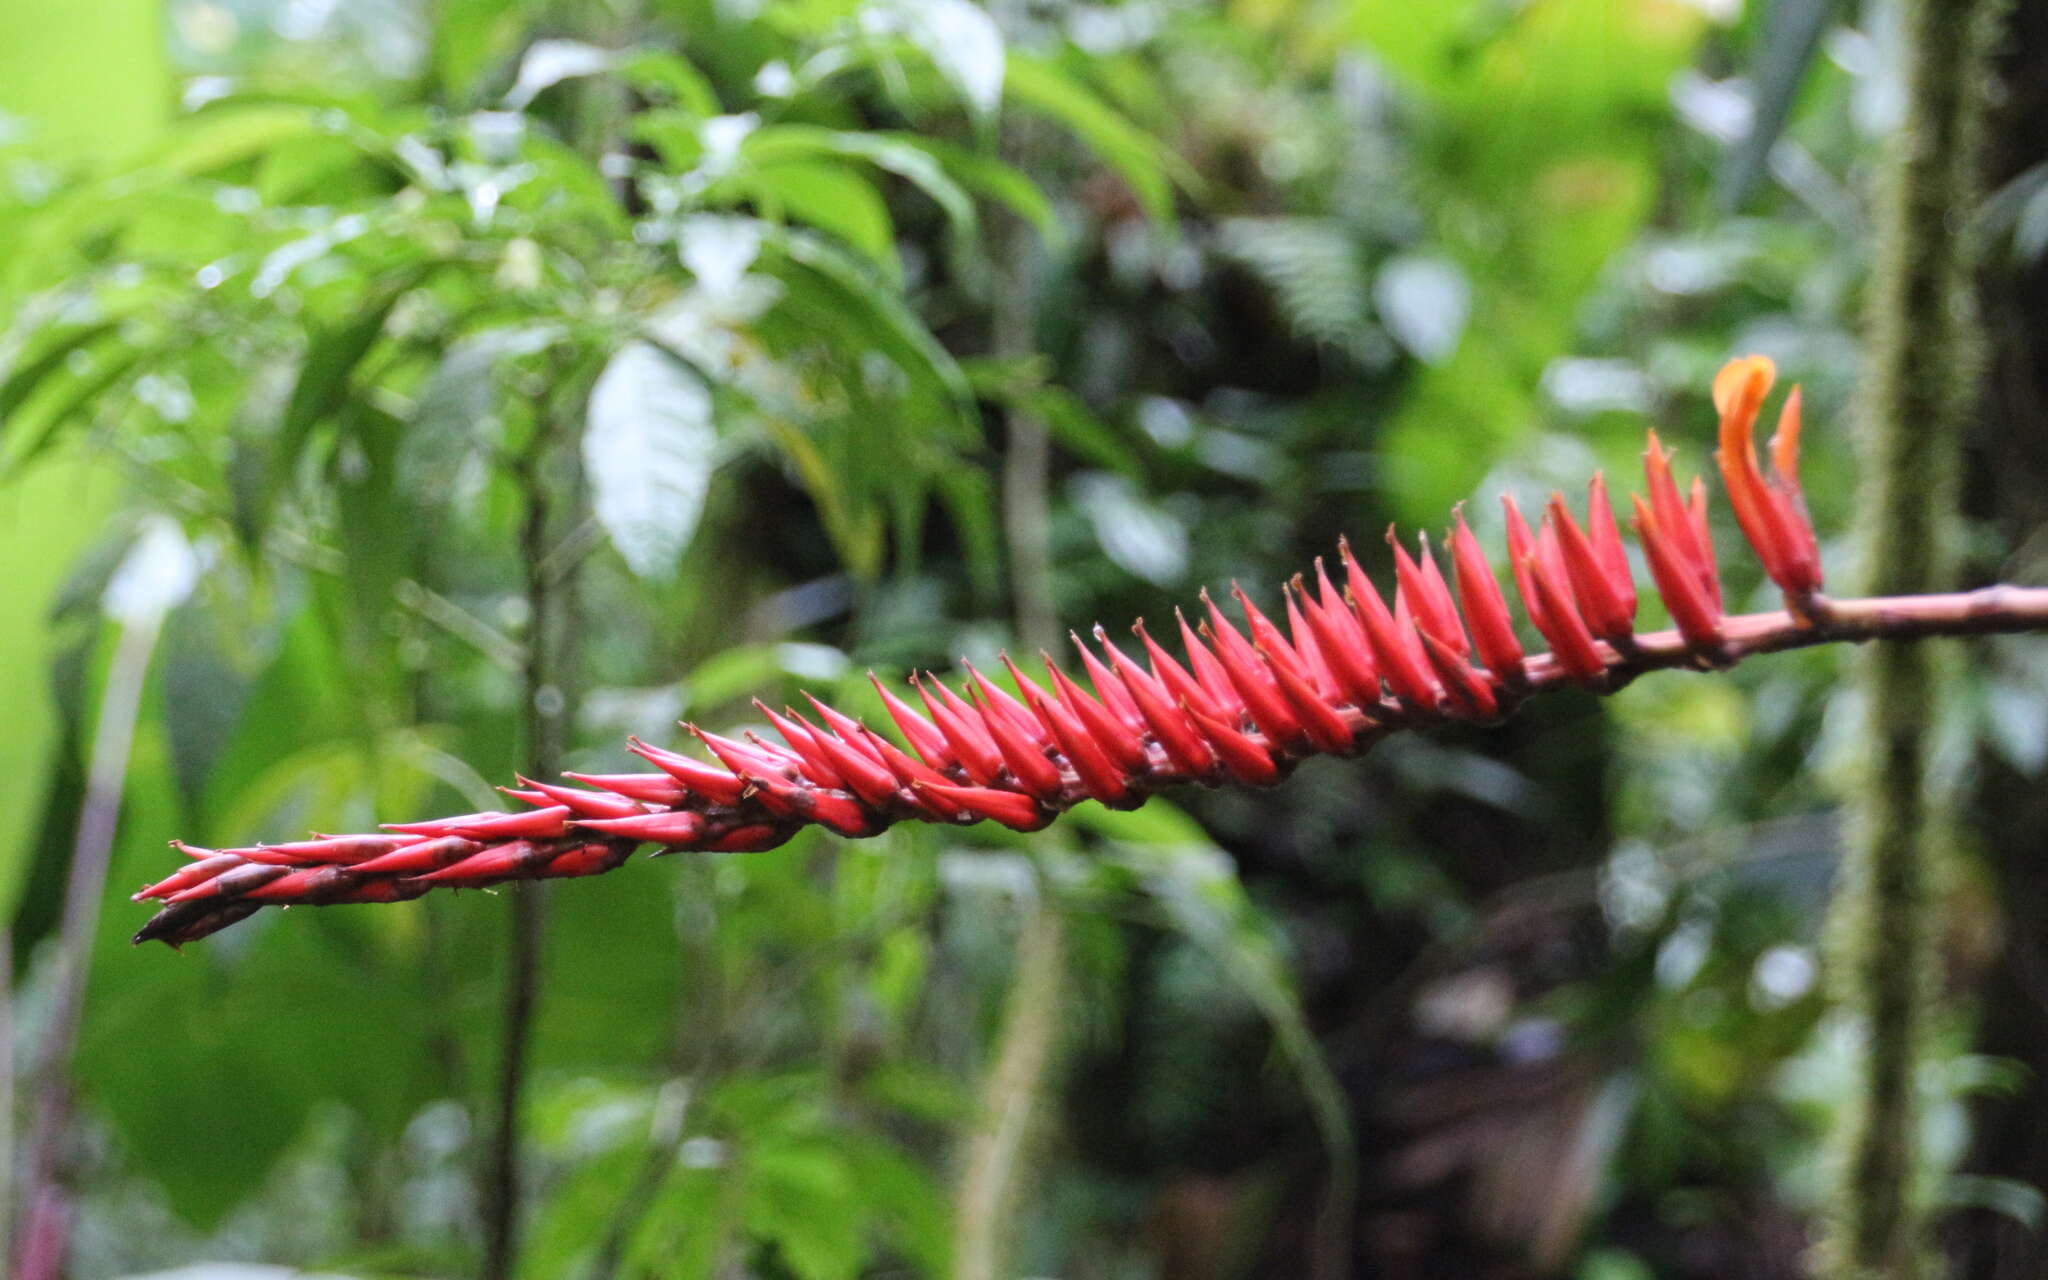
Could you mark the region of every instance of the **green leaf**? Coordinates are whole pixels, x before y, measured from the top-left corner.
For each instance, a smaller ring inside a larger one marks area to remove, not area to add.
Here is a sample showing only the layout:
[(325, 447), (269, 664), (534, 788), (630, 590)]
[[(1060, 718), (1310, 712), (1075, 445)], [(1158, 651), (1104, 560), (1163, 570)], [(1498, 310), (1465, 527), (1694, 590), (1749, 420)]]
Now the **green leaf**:
[(1752, 73), (1752, 110), (1749, 130), (1739, 143), (1727, 152), (1717, 183), (1716, 197), (1723, 212), (1739, 209), (1766, 175), (1770, 152), (1779, 140), (1834, 14), (1834, 0), (1777, 0), (1768, 7)]
[(742, 145), (742, 156), (756, 164), (812, 159), (824, 156), (861, 159), (912, 182), (942, 209), (956, 236), (971, 240), (977, 227), (977, 215), (971, 198), (934, 157), (914, 141), (893, 134), (844, 131), (803, 124), (766, 125), (750, 134)]
[(475, 103), (483, 96), (480, 82), (495, 66), (509, 57), (524, 32), (527, 16), (519, 0), (442, 0), (432, 27), (431, 65), (444, 91), (459, 104)]
[(745, 176), (746, 187), (764, 209), (774, 209), (839, 238), (882, 268), (892, 289), (902, 288), (902, 265), (896, 249), (894, 227), (885, 202), (868, 181), (843, 166), (820, 163), (772, 163), (760, 165)]
[(1063, 231), (1051, 202), (1037, 184), (1021, 170), (993, 156), (985, 155), (940, 138), (916, 138), (911, 143), (938, 161), (952, 177), (971, 192), (1005, 206), (1028, 222), (1051, 243), (1061, 239)]
[(1007, 94), (1015, 103), (1064, 125), (1124, 179), (1150, 218), (1165, 225), (1174, 223), (1173, 188), (1176, 183), (1193, 190), (1198, 184), (1192, 172), (1160, 142), (1134, 125), (1073, 77), (1051, 63), (1013, 50), (1007, 58)]
[(712, 82), (693, 65), (675, 54), (656, 50), (647, 50), (627, 56), (619, 65), (619, 74), (635, 89), (663, 94), (678, 107), (700, 117), (707, 118), (720, 114), (722, 109)]
[(869, 5), (863, 15), (875, 24), (898, 32), (929, 58), (942, 76), (957, 90), (975, 114), (984, 118), (992, 116), (1001, 102), (1004, 76), (1004, 43), (1001, 31), (989, 13), (969, 0), (877, 0)]
[(980, 430), (972, 411), (970, 386), (956, 361), (922, 324), (902, 296), (878, 286), (857, 260), (821, 237), (787, 229), (772, 233), (768, 239), (797, 264), (831, 287), (840, 306), (872, 323), (878, 344), (905, 372), (928, 383), (953, 410), (964, 441), (979, 440)]
[(938, 479), (938, 493), (961, 539), (968, 570), (976, 588), (987, 599), (998, 599), (1002, 586), (1000, 539), (995, 517), (999, 504), (992, 479), (982, 471), (967, 467), (957, 467), (944, 472)]
[(119, 328), (118, 322), (106, 321), (66, 327), (44, 346), (35, 358), (12, 369), (0, 387), (0, 431), (4, 431), (12, 415), (47, 378), (69, 362), (73, 354), (91, 345)]
[(1064, 388), (1036, 381), (1037, 368), (1020, 368), (1013, 362), (978, 360), (964, 365), (976, 393), (986, 399), (1037, 416), (1060, 443), (1078, 456), (1136, 480), (1143, 480), (1143, 463), (1135, 448), (1093, 413), (1080, 398)]
[(351, 620), (363, 639), (372, 643), (386, 634), (380, 624), (391, 604), (393, 586), (405, 572), (415, 531), (412, 521), (402, 518), (396, 502), (396, 456), (406, 428), (394, 417), (371, 404), (357, 402), (349, 408), (344, 448), (331, 477), (340, 523), (345, 575), (355, 597)]
[(150, 167), (172, 176), (185, 177), (208, 173), (260, 155), (280, 143), (317, 130), (315, 112), (304, 106), (278, 103), (244, 104), (228, 102), (209, 107), (172, 130), (165, 142), (151, 157)]
[(149, 353), (117, 348), (86, 372), (69, 378), (69, 389), (65, 391), (63, 383), (51, 383), (46, 391), (14, 417), (12, 438), (0, 460), (0, 479), (13, 478), (60, 440), (63, 427), (107, 406), (102, 405), (104, 394), (138, 368)]
[(616, 52), (575, 40), (551, 38), (534, 41), (523, 54), (514, 84), (505, 97), (504, 105), (511, 110), (524, 110), (544, 91), (568, 79), (586, 77), (611, 71), (619, 62)]
[(422, 272), (407, 272), (372, 293), (349, 321), (334, 329), (314, 330), (283, 415), (280, 432), (280, 474), (290, 474), (314, 429), (348, 402), (352, 375), (380, 336), (393, 308), (419, 281)]
[(632, 571), (647, 579), (668, 577), (695, 531), (715, 464), (717, 440), (711, 393), (693, 369), (651, 343), (636, 341), (622, 348), (607, 365), (591, 391), (582, 448), (595, 516)]

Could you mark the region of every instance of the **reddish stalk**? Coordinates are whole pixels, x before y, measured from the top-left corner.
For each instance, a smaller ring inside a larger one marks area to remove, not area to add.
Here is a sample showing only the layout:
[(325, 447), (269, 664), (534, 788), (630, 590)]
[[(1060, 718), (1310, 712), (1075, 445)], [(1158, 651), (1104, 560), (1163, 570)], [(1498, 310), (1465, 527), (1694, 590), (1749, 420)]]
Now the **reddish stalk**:
[(1124, 809), (1174, 785), (1270, 785), (1308, 755), (1355, 755), (1394, 730), (1500, 720), (1531, 695), (1568, 684), (1610, 694), (1649, 670), (1725, 668), (1754, 655), (1824, 644), (2048, 630), (2048, 589), (2000, 585), (1959, 593), (1839, 600), (1822, 595), (1817, 545), (1794, 474), (1797, 401), (1786, 411), (1768, 475), (1754, 461), (1751, 430), (1774, 377), (1768, 361), (1748, 356), (1717, 379), (1723, 466), (1742, 530), (1787, 601), (1785, 610), (1725, 617), (1699, 488), (1683, 506), (1655, 441), (1646, 457), (1650, 494), (1633, 524), (1678, 628), (1635, 633), (1637, 598), (1603, 480), (1595, 477), (1584, 527), (1556, 497), (1533, 534), (1509, 505), (1512, 576), (1529, 622), (1557, 648), (1524, 657), (1500, 585), (1462, 520), (1450, 539), (1458, 587), (1456, 603), (1426, 543), (1420, 564), (1401, 550), (1392, 608), (1345, 549), (1346, 591), (1322, 574), (1285, 603), (1290, 637), (1240, 594), (1248, 625), (1241, 630), (1210, 600), (1199, 632), (1183, 619), (1184, 664), (1135, 626), (1149, 670), (1097, 631), (1100, 655), (1081, 649), (1093, 696), (1057, 668), (1048, 687), (1013, 672), (1020, 698), (971, 669), (962, 695), (933, 677), (913, 681), (930, 719), (884, 691), (907, 751), (819, 702), (818, 720), (768, 713), (787, 744), (729, 739), (688, 726), (716, 758), (711, 764), (636, 742), (633, 747), (658, 773), (580, 776), (593, 790), (534, 782), (506, 792), (534, 809), (398, 824), (397, 832), (212, 852), (178, 846), (196, 861), (136, 897), (168, 900), (135, 937), (182, 945), (273, 904), (399, 901), (444, 888), (589, 875), (612, 869), (649, 841), (666, 851), (739, 852), (772, 849), (812, 823), (853, 838), (875, 834), (900, 820), (963, 823), (986, 819), (1033, 831), (1086, 798)]

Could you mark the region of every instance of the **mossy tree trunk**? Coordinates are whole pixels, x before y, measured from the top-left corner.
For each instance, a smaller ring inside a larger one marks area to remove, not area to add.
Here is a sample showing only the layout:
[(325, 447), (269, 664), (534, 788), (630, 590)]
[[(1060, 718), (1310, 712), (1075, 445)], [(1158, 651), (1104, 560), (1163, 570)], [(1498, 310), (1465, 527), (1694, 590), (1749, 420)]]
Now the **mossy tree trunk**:
[[(1953, 584), (1957, 463), (1963, 424), (1974, 406), (1979, 342), (1971, 296), (1972, 220), (1978, 197), (1977, 134), (2000, 0), (1913, 0), (1908, 9), (1909, 105), (1887, 171), (1870, 305), (1869, 395), (1864, 408), (1863, 587), (1878, 593), (1941, 591)], [(1833, 923), (1837, 983), (1867, 1037), (1858, 1093), (1845, 1112), (1838, 1177), (1821, 1256), (1821, 1272), (1835, 1280), (1902, 1280), (1925, 1272), (1927, 1205), (1914, 1081), (1929, 1014), (1940, 865), (1949, 840), (1944, 785), (1933, 766), (1937, 724), (1945, 701), (1944, 656), (1938, 645), (1881, 641), (1865, 653), (1860, 682), (1865, 706), (1864, 761), (1853, 795), (1849, 848)]]

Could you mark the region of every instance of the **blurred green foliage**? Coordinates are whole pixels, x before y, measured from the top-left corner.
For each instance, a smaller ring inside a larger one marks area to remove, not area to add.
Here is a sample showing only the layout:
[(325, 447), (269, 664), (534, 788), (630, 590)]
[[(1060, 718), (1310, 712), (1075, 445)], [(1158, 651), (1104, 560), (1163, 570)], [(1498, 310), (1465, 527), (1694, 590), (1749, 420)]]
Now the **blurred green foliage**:
[[(972, 6), (967, 0), (233, 2), (91, 3), (134, 65), (76, 32), (0, 42), (0, 70), (58, 59), (110, 72), (88, 115), (43, 79), (0, 77), (16, 130), (0, 162), (0, 542), (22, 607), (0, 620), (6, 687), (0, 870), (33, 1013), (110, 642), (99, 594), (144, 529), (172, 529), (199, 577), (163, 637), (127, 785), (114, 885), (161, 874), (170, 834), (221, 846), (475, 806), (522, 761), (519, 666), (532, 630), (517, 554), (524, 497), (541, 484), (569, 510), (548, 557), (574, 575), (575, 767), (616, 768), (624, 732), (665, 740), (680, 714), (724, 725), (807, 688), (875, 713), (862, 673), (989, 656), (1011, 633), (997, 475), (1014, 414), (1044, 422), (1058, 450), (1050, 522), (1061, 617), (1112, 624), (1233, 578), (1266, 585), (1391, 519), (1436, 528), (1459, 499), (1492, 535), (1492, 497), (1629, 472), (1646, 419), (1701, 465), (1709, 373), (1730, 352), (1765, 349), (1808, 388), (1810, 490), (1823, 533), (1844, 527), (1863, 182), (1898, 74), (1878, 31), (1849, 18), (1753, 92), (1797, 101), (1760, 186), (1737, 216), (1715, 203), (1746, 132), (1760, 15), (1673, 1)], [(1839, 1029), (1820, 1001), (1813, 931), (1834, 845), (1817, 768), (1844, 719), (1834, 654), (1806, 652), (1715, 682), (1656, 675), (1605, 708), (1564, 695), (1502, 731), (1390, 743), (1367, 762), (1311, 766), (1271, 794), (1200, 794), (1034, 836), (905, 829), (855, 847), (813, 835), (773, 854), (640, 865), (550, 894), (528, 1139), (537, 1163), (522, 1276), (945, 1275), (954, 1246), (949, 1182), (997, 1030), (1020, 916), (1042, 899), (1070, 921), (1056, 1109), (1020, 1187), (1017, 1274), (1303, 1275), (1320, 1212), (1341, 1216), (1364, 1274), (1784, 1275), (1797, 1266)], [(77, 1071), (87, 1108), (77, 1275), (234, 1257), (386, 1275), (454, 1274), (473, 1265), (477, 1144), (497, 1048), (503, 902), (478, 893), (396, 907), (269, 912), (177, 958), (125, 945), (138, 916), (107, 904)], [(1973, 674), (1983, 735), (2017, 767), (2038, 772), (2048, 701), (1991, 663)], [(2000, 1085), (1951, 1026), (1943, 1097)], [(1958, 1183), (1958, 1194), (2036, 1215), (2026, 1188)], [(1029, 355), (997, 338), (1021, 298)]]

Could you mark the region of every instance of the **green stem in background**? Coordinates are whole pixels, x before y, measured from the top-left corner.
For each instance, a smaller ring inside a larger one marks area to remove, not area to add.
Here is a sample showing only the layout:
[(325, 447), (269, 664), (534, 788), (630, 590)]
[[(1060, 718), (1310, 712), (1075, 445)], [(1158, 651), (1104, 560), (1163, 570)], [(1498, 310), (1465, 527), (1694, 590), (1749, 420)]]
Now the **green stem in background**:
[(1032, 1125), (1058, 1033), (1065, 951), (1065, 924), (1057, 904), (1039, 897), (1028, 903), (1015, 954), (1014, 976), (998, 1041), (998, 1052), (982, 1088), (975, 1129), (968, 1136), (961, 1174), (956, 1191), (953, 1272), (955, 1280), (1000, 1280), (1016, 1272), (1005, 1263), (1012, 1240), (1019, 1181), (1028, 1157)]
[[(565, 447), (574, 433), (564, 420), (570, 385), (588, 390), (557, 366), (547, 382), (562, 398), (541, 408), (533, 438), (517, 466), (525, 506), (519, 548), (529, 615), (521, 710), (524, 755), (535, 777), (557, 777), (573, 714), (573, 661), (569, 653), (577, 614), (575, 571), (581, 555), (551, 555), (551, 540), (557, 536), (556, 495), (578, 494), (581, 481)], [(508, 921), (509, 936), (501, 1055), (494, 1097), (493, 1128), (481, 1185), (485, 1235), (481, 1280), (509, 1280), (517, 1265), (522, 1191), (522, 1109), (531, 1031), (537, 1007), (544, 936), (545, 885), (528, 882), (513, 886)], [(574, 143), (598, 168), (615, 145), (629, 106), (624, 86), (609, 76), (594, 76), (582, 82), (573, 122)], [(632, 0), (595, 6), (591, 35), (600, 44), (623, 43), (638, 6)], [(574, 520), (561, 520), (561, 528), (574, 528)]]
[[(556, 519), (556, 494), (568, 484), (561, 475), (561, 409), (547, 407), (516, 473), (525, 502), (518, 551), (529, 613), (521, 689), (521, 735), (524, 757), (534, 776), (558, 775), (573, 711), (568, 643), (573, 630), (575, 556), (564, 561), (550, 554)], [(500, 1062), (494, 1090), (491, 1135), (482, 1170), (480, 1204), (484, 1229), (483, 1280), (508, 1280), (516, 1269), (523, 1183), (521, 1128), (530, 1039), (539, 997), (539, 975), (544, 944), (545, 885), (526, 881), (511, 887)]]
[[(955, 1196), (953, 1273), (957, 1280), (996, 1280), (1013, 1272), (1007, 1264), (1018, 1184), (1028, 1158), (1031, 1126), (1060, 1031), (1066, 926), (1058, 904), (1042, 892), (1027, 902), (1019, 933), (1011, 991), (999, 1032), (995, 1059), (983, 1083), (975, 1126), (967, 1136)], [(1045, 424), (1029, 413), (1009, 412), (1003, 475), (1003, 521), (1017, 635), (1025, 652), (1058, 645), (1058, 618), (1054, 592), (1050, 499), (1051, 441)], [(1039, 283), (1032, 268), (1042, 257), (1030, 228), (1020, 219), (1007, 219), (1007, 250), (1000, 259), (1011, 264), (994, 317), (992, 346), (997, 356), (1023, 356), (1034, 350)], [(1012, 150), (1024, 146), (1013, 135)]]
[[(1956, 475), (1961, 433), (1973, 401), (1979, 335), (1969, 296), (1982, 92), (1991, 74), (1988, 56), (2002, 6), (1995, 0), (1916, 0), (1908, 9), (1909, 102), (1884, 193), (1870, 308), (1871, 348), (1861, 508), (1867, 588), (1882, 595), (1927, 592), (1948, 586), (1954, 568)], [(1941, 854), (1948, 843), (1946, 790), (1931, 768), (1946, 667), (1938, 646), (1879, 640), (1864, 655), (1865, 757), (1850, 800), (1853, 820), (1831, 927), (1838, 989), (1868, 1038), (1857, 1090), (1838, 1133), (1840, 1163), (1821, 1254), (1822, 1271), (1839, 1280), (1902, 1280), (1925, 1273), (1927, 1194), (1915, 1076), (1932, 1006)]]
[(82, 814), (75, 839), (57, 943), (51, 1004), (34, 1069), (34, 1114), (21, 1174), (14, 1261), (9, 1273), (21, 1280), (54, 1280), (63, 1273), (70, 1209), (61, 1178), (62, 1149), (69, 1129), (72, 1099), (71, 1062), (80, 1026), (95, 937), (134, 736), (147, 674), (163, 626), (163, 612), (154, 610), (126, 622), (116, 643), (96, 724)]

